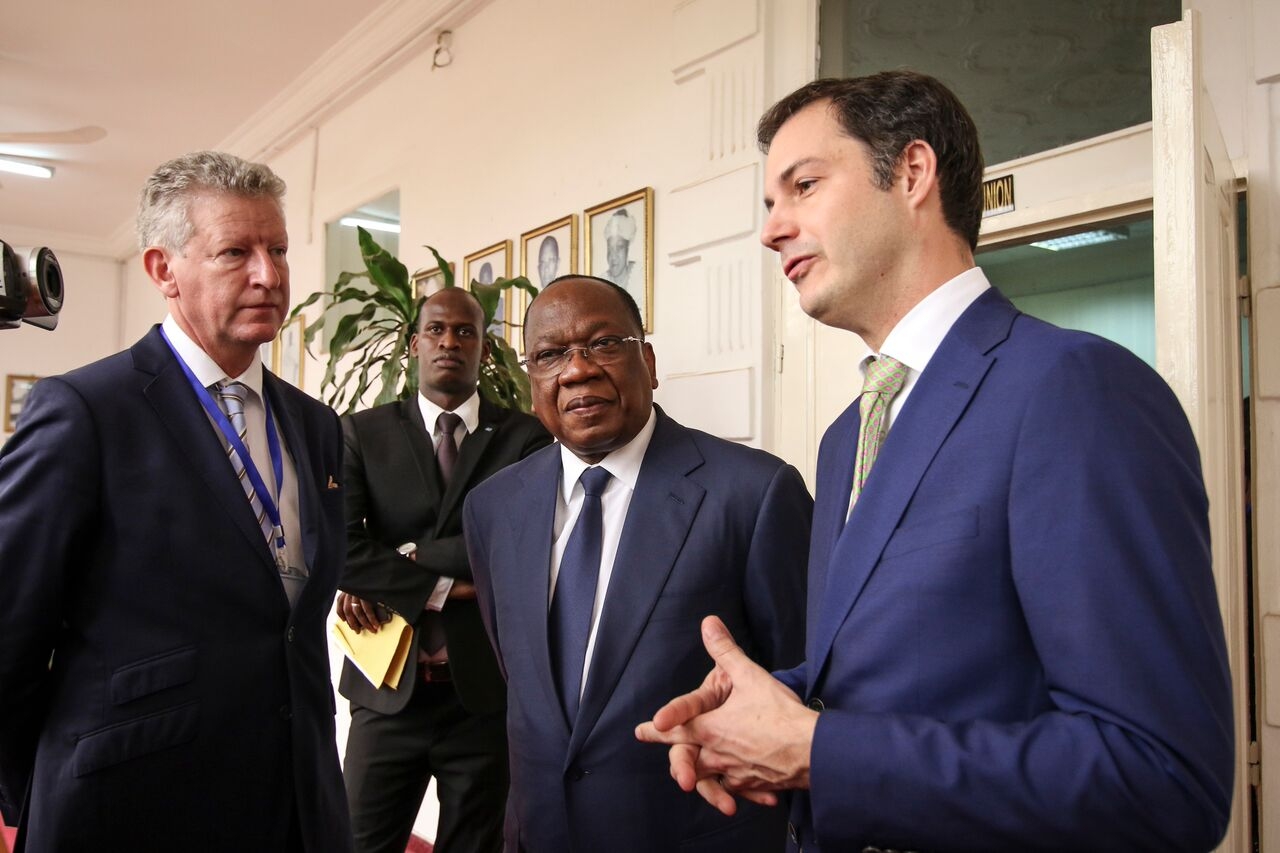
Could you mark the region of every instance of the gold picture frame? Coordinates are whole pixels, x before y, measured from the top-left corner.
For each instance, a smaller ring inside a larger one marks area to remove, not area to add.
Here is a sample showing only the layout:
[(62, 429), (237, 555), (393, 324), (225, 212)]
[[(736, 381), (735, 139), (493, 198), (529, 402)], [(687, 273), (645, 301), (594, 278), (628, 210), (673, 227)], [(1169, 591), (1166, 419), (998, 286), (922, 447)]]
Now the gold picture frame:
[[(413, 290), (415, 301), (430, 295), (443, 288), (445, 280), (442, 269), (438, 266), (425, 270), (420, 270), (412, 275)], [(455, 262), (449, 262), (449, 270), (456, 274), (456, 266)]]
[[(578, 261), (579, 217), (575, 212), (534, 229), (521, 235), (521, 274), (527, 278), (540, 290), (551, 280), (560, 275), (578, 273)], [(554, 253), (554, 261), (546, 270), (542, 269), (542, 260), (549, 260), (550, 253)], [(567, 267), (564, 263), (566, 256), (568, 260)]]
[(511, 274), (512, 240), (503, 240), (464, 257), (464, 267), (463, 284), (468, 288), (473, 280), (483, 284), (491, 284), (497, 277), (510, 278)]
[(4, 410), (4, 431), (11, 434), (16, 428), (16, 423), (31, 389), (37, 381), (43, 377), (31, 375), (8, 375), (6, 379)]
[[(653, 332), (654, 190), (646, 187), (587, 209), (584, 213), (585, 221), (584, 229), (585, 235), (584, 264), (588, 274), (612, 281), (627, 290), (635, 299), (640, 308), (646, 334)], [(643, 245), (637, 250), (635, 240), (642, 237)]]
[(306, 356), (305, 345), (305, 316), (301, 315), (282, 326), (275, 341), (272, 370), (278, 377), (300, 389), (303, 389)]
[[(512, 267), (512, 240), (504, 240), (465, 256), (462, 285), (469, 289), (473, 281), (483, 284), (491, 284), (498, 278), (510, 278)], [(505, 338), (515, 337), (513, 328), (510, 324), (511, 301), (507, 296), (512, 292), (508, 290), (503, 292), (494, 315), (494, 322), (491, 330)]]
[[(558, 276), (579, 273), (579, 216), (575, 212), (521, 234), (520, 250), (521, 254), (521, 275), (527, 278), (539, 291)], [(522, 337), (522, 328), (517, 329), (517, 324), (521, 324), (529, 302), (529, 294), (523, 290), (512, 289), (510, 314), (512, 346), (521, 351), (517, 337)]]

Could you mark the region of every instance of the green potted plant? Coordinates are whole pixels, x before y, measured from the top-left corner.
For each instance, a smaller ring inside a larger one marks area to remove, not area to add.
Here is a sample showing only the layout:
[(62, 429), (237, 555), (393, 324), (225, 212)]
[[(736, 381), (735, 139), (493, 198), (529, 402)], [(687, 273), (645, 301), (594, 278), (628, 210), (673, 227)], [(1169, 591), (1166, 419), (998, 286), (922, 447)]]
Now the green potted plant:
[[(355, 411), (369, 388), (378, 387), (374, 406), (409, 396), (417, 391), (417, 360), (410, 357), (409, 343), (422, 300), (415, 296), (408, 268), (376, 242), (365, 228), (356, 228), (365, 271), (342, 272), (330, 290), (314, 293), (291, 311), (289, 321), (294, 319), (322, 297), (330, 297), (319, 317), (305, 327), (305, 343), (308, 350), (330, 316), (338, 317), (332, 336), (321, 391), (321, 400), (343, 414)], [(528, 412), (531, 406), (529, 380), (514, 349), (501, 333), (508, 324), (504, 319), (495, 327), (494, 319), (503, 291), (518, 288), (535, 297), (537, 290), (525, 276), (498, 279), (492, 284), (470, 283), (470, 289), (482, 306), (485, 316), (485, 334), (490, 353), (480, 366), (479, 389), (483, 396), (495, 404)], [(453, 268), (433, 247), (427, 246), (438, 262), (446, 287), (455, 286)]]

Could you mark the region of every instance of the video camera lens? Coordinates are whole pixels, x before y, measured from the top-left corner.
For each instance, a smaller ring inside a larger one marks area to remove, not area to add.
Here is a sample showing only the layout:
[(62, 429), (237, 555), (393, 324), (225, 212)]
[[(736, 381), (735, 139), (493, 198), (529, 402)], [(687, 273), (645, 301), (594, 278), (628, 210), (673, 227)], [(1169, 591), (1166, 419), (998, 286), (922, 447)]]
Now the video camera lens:
[(4, 277), (0, 279), (0, 329), (16, 327), (19, 320), (50, 330), (55, 329), (64, 301), (64, 282), (61, 267), (53, 251), (46, 247), (14, 248), (0, 241)]

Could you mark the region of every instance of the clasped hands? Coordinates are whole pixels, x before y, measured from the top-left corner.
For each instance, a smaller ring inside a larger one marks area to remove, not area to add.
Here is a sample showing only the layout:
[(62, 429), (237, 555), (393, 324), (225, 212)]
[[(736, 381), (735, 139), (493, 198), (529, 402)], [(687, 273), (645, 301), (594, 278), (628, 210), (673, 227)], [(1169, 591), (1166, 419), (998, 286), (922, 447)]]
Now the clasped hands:
[[(391, 610), (384, 605), (366, 600), (345, 592), (338, 592), (336, 604), (336, 615), (355, 631), (367, 630), (376, 633), (382, 623), (389, 621), (391, 617)], [(447, 600), (475, 599), (476, 595), (474, 584), (456, 579), (448, 591)]]
[(702, 639), (715, 665), (699, 688), (670, 701), (655, 714), (653, 719), (638, 726), (635, 733), (640, 741), (670, 745), (670, 773), (685, 792), (696, 790), (710, 804), (728, 816), (737, 811), (735, 795), (762, 805), (777, 805), (776, 790), (808, 788), (811, 747), (818, 714), (801, 703), (796, 694), (747, 657), (719, 618), (711, 615), (702, 621)]

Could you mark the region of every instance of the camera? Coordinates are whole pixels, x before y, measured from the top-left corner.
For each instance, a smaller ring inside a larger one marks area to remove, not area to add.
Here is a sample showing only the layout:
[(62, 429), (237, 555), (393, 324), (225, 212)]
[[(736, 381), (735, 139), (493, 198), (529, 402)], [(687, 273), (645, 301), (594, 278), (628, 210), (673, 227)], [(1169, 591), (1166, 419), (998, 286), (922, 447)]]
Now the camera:
[(0, 266), (0, 330), (17, 328), (20, 321), (49, 330), (56, 328), (64, 297), (64, 283), (60, 265), (52, 250), (46, 247), (15, 248), (0, 240), (1, 261)]

